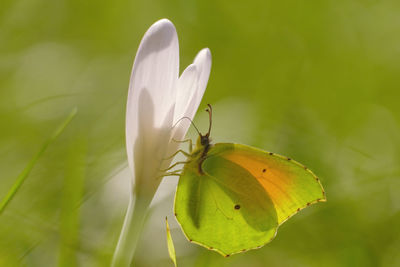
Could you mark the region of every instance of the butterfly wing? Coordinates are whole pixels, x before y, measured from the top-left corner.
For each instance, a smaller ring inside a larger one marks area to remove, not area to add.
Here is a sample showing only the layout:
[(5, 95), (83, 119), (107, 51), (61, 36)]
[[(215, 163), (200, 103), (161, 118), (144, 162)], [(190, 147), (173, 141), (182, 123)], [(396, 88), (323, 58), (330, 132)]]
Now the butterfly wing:
[(204, 162), (208, 168), (213, 169), (212, 174), (200, 174), (196, 166), (185, 166), (184, 172), (179, 181), (175, 199), (175, 215), (187, 238), (191, 241), (217, 251), (225, 256), (245, 250), (262, 246), (275, 236), (277, 225), (277, 216), (273, 204), (263, 188), (251, 175), (248, 171), (221, 157), (216, 156), (209, 161)]
[(298, 163), (283, 157), (250, 147), (236, 144), (225, 144), (219, 143), (210, 149), (207, 157), (201, 165), (202, 173), (197, 161), (186, 164), (179, 182), (175, 198), (175, 215), (188, 239), (208, 248), (213, 249), (226, 256), (232, 254), (260, 247), (267, 243), (274, 237), (279, 224), (310, 203), (325, 199), (322, 187), (310, 171)]
[(208, 154), (211, 160), (214, 156), (221, 157), (234, 163), (247, 170), (262, 186), (268, 194), (274, 204), (277, 214), (278, 224), (282, 223), (290, 217), (302, 209), (316, 202), (326, 201), (325, 192), (318, 178), (313, 172), (303, 165), (289, 158), (248, 146), (239, 144), (225, 144), (221, 143), (215, 145), (214, 149)]

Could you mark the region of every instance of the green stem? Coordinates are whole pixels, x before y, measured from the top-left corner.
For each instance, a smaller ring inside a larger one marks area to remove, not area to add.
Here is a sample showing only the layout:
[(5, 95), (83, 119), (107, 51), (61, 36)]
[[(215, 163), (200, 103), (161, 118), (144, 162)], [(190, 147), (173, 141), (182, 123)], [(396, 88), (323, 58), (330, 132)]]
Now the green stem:
[(131, 265), (138, 241), (140, 237), (140, 234), (143, 228), (148, 208), (151, 202), (151, 198), (145, 197), (147, 196), (137, 195), (135, 201), (133, 195), (131, 195), (123, 226), (116, 249), (113, 258), (111, 267), (127, 267)]

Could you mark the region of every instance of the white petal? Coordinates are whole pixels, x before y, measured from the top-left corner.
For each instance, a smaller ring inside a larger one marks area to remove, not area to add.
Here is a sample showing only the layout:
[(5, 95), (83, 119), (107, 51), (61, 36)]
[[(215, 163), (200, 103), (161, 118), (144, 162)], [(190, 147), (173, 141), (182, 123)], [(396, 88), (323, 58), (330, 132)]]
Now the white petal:
[[(179, 77), (178, 85), (183, 85), (185, 83), (190, 83), (187, 81), (194, 81), (194, 85), (189, 88), (185, 88), (178, 86), (177, 101), (183, 101), (187, 103), (181, 103), (180, 109), (175, 108), (174, 121), (176, 122), (181, 118), (186, 116), (192, 120), (198, 108), (207, 86), (211, 68), (211, 54), (209, 49), (205, 48), (200, 51), (197, 55), (192, 65), (190, 65), (187, 69), (192, 69), (186, 73), (186, 70), (184, 72), (180, 78)], [(190, 124), (187, 120), (182, 120), (180, 127), (179, 132), (175, 132), (174, 137), (175, 139), (180, 140), (184, 137)], [(197, 71), (194, 75), (193, 70)], [(186, 91), (189, 89), (191, 91)]]
[(199, 73), (199, 86), (198, 90), (197, 95), (200, 99), (198, 99), (198, 104), (199, 104), (207, 86), (210, 74), (212, 58), (211, 60), (211, 53), (209, 49), (207, 48), (203, 48), (197, 55), (194, 61), (194, 63), (196, 66)]
[[(128, 96), (126, 122), (126, 137), (128, 160), (131, 170), (134, 171), (133, 160), (133, 150), (138, 138), (146, 138), (140, 142), (143, 151), (152, 151), (145, 146), (153, 144), (151, 139), (158, 139), (164, 134), (156, 129), (171, 127), (172, 123), (174, 106), (176, 94), (176, 87), (179, 71), (179, 49), (178, 40), (175, 27), (168, 19), (162, 19), (151, 26), (144, 36), (137, 52), (131, 76)], [(145, 162), (148, 152), (146, 153), (139, 153), (142, 159), (134, 164), (137, 166)]]
[(191, 123), (187, 119), (182, 119), (192, 99), (197, 92), (198, 86), (198, 72), (196, 67), (194, 64), (190, 64), (184, 71), (180, 77), (178, 81), (177, 89), (176, 102), (174, 116), (174, 122), (176, 122), (181, 119), (179, 126), (174, 128), (178, 130), (184, 135)]
[(211, 53), (209, 49), (205, 48), (200, 51), (197, 55), (193, 63), (196, 67), (198, 74), (198, 83), (197, 87), (196, 92), (193, 96), (184, 114), (186, 116), (192, 119), (194, 116), (198, 108), (207, 86), (211, 68)]

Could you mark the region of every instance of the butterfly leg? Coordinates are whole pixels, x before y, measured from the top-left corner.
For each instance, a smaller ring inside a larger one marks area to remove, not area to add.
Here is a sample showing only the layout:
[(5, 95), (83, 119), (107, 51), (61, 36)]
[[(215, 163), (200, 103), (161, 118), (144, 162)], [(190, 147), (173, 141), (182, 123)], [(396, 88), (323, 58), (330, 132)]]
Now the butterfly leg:
[(191, 161), (179, 161), (181, 162), (177, 162), (172, 165), (169, 167), (165, 169), (160, 170), (161, 172), (165, 172), (171, 169), (180, 164), (185, 164)]
[(155, 178), (157, 179), (157, 180), (164, 177), (171, 176), (181, 176), (181, 173), (179, 169), (178, 171), (168, 172), (165, 173)]
[(165, 160), (167, 160), (172, 158), (174, 157), (179, 153), (181, 153), (187, 157), (191, 156), (190, 155), (190, 153), (188, 153), (180, 149), (178, 150), (170, 156), (166, 158), (162, 159)]
[(191, 139), (180, 140), (172, 139), (174, 142), (181, 143), (186, 143), (188, 142), (189, 144), (189, 148), (188, 146), (189, 152), (190, 153), (191, 153), (193, 148), (193, 144)]

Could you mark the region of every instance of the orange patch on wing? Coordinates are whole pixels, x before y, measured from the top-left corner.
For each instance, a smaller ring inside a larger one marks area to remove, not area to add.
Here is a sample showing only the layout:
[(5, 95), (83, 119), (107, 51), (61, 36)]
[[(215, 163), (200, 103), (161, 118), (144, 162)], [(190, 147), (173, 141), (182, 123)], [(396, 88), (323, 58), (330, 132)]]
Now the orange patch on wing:
[(242, 167), (252, 174), (259, 182), (267, 192), (274, 204), (277, 209), (278, 221), (280, 222), (286, 219), (288, 215), (287, 215), (292, 209), (290, 206), (293, 201), (290, 195), (293, 178), (289, 170), (284, 170), (284, 166), (280, 165), (279, 159), (273, 158), (268, 159), (267, 156), (261, 158), (261, 157), (241, 152), (236, 151), (234, 152), (224, 154), (223, 157)]

